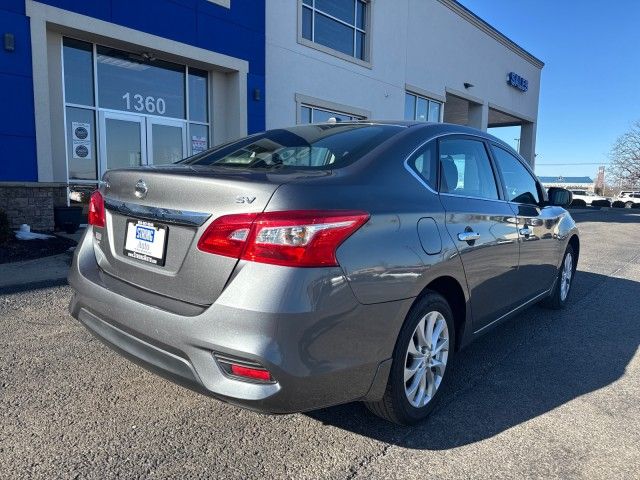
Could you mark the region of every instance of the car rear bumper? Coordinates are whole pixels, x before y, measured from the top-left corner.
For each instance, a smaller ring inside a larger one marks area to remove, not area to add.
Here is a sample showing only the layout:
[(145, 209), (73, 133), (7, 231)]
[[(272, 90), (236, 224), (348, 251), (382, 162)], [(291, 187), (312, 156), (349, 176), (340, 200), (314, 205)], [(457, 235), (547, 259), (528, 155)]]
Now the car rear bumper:
[[(214, 304), (196, 309), (163, 308), (145, 299), (155, 295), (115, 279), (109, 279), (98, 267), (94, 252), (92, 230), (90, 226), (75, 253), (68, 281), (75, 291), (70, 307), (70, 313), (106, 344), (143, 366), (179, 384), (243, 407), (270, 413), (287, 413), (310, 410), (360, 399), (373, 400), (380, 398), (384, 392), (396, 337), (412, 299), (373, 305), (363, 305), (358, 303), (340, 269), (299, 269), (248, 263), (240, 269)], [(275, 381), (271, 383), (255, 383), (230, 377), (219, 367), (215, 353), (260, 364), (270, 371)], [(146, 295), (137, 298), (113, 287), (115, 281)], [(274, 294), (265, 302), (265, 290), (274, 290)]]

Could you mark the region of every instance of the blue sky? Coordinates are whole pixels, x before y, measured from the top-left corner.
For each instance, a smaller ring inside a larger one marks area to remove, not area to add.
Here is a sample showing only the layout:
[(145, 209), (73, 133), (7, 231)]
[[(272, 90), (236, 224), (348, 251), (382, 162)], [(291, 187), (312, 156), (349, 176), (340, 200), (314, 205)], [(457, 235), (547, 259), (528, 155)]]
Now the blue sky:
[[(611, 0), (607, 2), (599, 0), (538, 0), (534, 2), (522, 2), (511, 0), (460, 0), (461, 3), (545, 63), (542, 73), (540, 105), (538, 117), (536, 171), (537, 175), (588, 175), (594, 177), (598, 165), (578, 165), (582, 163), (607, 163), (610, 147), (617, 137), (628, 129), (633, 121), (640, 119), (640, 0)], [(507, 131), (499, 136), (513, 145), (518, 132)], [(561, 163), (570, 165), (544, 165)]]

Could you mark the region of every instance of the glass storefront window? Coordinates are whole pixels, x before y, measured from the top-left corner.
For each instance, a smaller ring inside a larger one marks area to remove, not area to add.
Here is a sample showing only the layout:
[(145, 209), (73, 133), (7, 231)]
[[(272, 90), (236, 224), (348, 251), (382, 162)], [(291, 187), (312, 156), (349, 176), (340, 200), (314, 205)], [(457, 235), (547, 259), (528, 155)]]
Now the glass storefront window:
[(208, 121), (208, 103), (207, 86), (208, 72), (192, 68), (189, 68), (189, 120), (193, 121), (206, 122)]
[(428, 100), (421, 97), (417, 97), (416, 115), (415, 120), (422, 121), (426, 122), (428, 117)]
[(207, 71), (158, 59), (154, 54), (129, 52), (63, 37), (63, 65), (65, 97), (67, 157), (68, 180), (73, 183), (89, 185), (91, 181), (96, 182), (107, 169), (152, 164), (168, 164), (208, 149), (211, 143), (209, 75)]
[(93, 110), (73, 107), (66, 107), (66, 116), (67, 145), (68, 165), (68, 175), (70, 179), (96, 180), (97, 176), (95, 115)]
[(152, 156), (154, 165), (169, 164), (179, 161), (186, 157), (183, 146), (183, 125), (178, 125), (152, 124)]
[(405, 93), (405, 119), (407, 120), (411, 120), (415, 119), (415, 105), (416, 97), (413, 95), (407, 93), (406, 95)]
[(189, 131), (189, 140), (191, 147), (191, 154), (194, 155), (203, 151), (209, 148), (208, 126), (200, 124), (190, 124)]
[(105, 123), (106, 150), (107, 164), (107, 169), (137, 167), (143, 164), (142, 135), (141, 122), (122, 118), (106, 118)]
[(305, 124), (312, 123), (312, 110), (311, 108), (306, 106), (302, 106), (301, 109), (300, 122), (301, 124)]
[(425, 97), (406, 92), (405, 95), (405, 120), (415, 120), (425, 122), (440, 122), (442, 103)]
[(302, 20), (300, 28), (302, 37), (310, 41), (330, 48), (361, 60), (368, 61), (366, 48), (367, 22), (366, 18), (368, 6), (366, 0), (315, 0), (313, 1), (304, 1), (302, 7)]
[(94, 106), (93, 62), (93, 48), (92, 44), (68, 38), (65, 38), (63, 42), (64, 70), (65, 102), (81, 105)]
[(99, 46), (97, 50), (98, 102), (100, 107), (128, 111), (135, 113), (181, 118), (185, 119), (185, 67), (158, 59), (152, 60), (146, 59), (141, 55)]
[(441, 104), (437, 102), (431, 101), (429, 103), (429, 115), (428, 120), (431, 122), (439, 122), (440, 118)]
[(318, 108), (305, 105), (302, 105), (300, 115), (300, 124), (319, 123), (323, 123), (328, 121), (332, 118), (334, 118), (338, 121), (344, 121), (342, 122), (360, 120), (364, 118), (362, 117)]

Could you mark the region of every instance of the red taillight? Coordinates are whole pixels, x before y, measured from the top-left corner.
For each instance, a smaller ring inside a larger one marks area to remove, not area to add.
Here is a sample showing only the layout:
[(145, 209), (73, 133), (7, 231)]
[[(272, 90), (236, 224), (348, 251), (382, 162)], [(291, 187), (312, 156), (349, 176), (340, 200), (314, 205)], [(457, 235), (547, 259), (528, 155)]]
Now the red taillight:
[(237, 376), (256, 380), (265, 381), (273, 381), (269, 371), (262, 369), (252, 368), (236, 364), (231, 364), (231, 374)]
[(246, 214), (228, 215), (217, 218), (207, 229), (198, 242), (198, 249), (210, 253), (237, 258), (240, 258), (250, 232), (252, 224), (258, 214)]
[(97, 189), (91, 196), (90, 198), (88, 216), (88, 223), (94, 226), (104, 228), (105, 224), (105, 212), (104, 201), (103, 197)]
[(198, 243), (198, 248), (203, 251), (257, 262), (288, 266), (307, 267), (335, 266), (338, 264), (335, 254), (339, 245), (365, 223), (369, 217), (367, 213), (359, 211), (286, 211), (255, 214), (230, 215), (217, 218), (207, 229)]

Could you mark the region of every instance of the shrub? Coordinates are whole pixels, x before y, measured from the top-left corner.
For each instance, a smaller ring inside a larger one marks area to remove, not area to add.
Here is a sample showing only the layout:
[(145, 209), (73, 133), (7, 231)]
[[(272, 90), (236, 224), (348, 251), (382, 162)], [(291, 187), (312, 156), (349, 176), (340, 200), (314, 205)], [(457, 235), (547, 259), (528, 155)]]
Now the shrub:
[(10, 227), (9, 220), (7, 215), (4, 211), (0, 209), (0, 244), (4, 243), (13, 237), (13, 233)]

